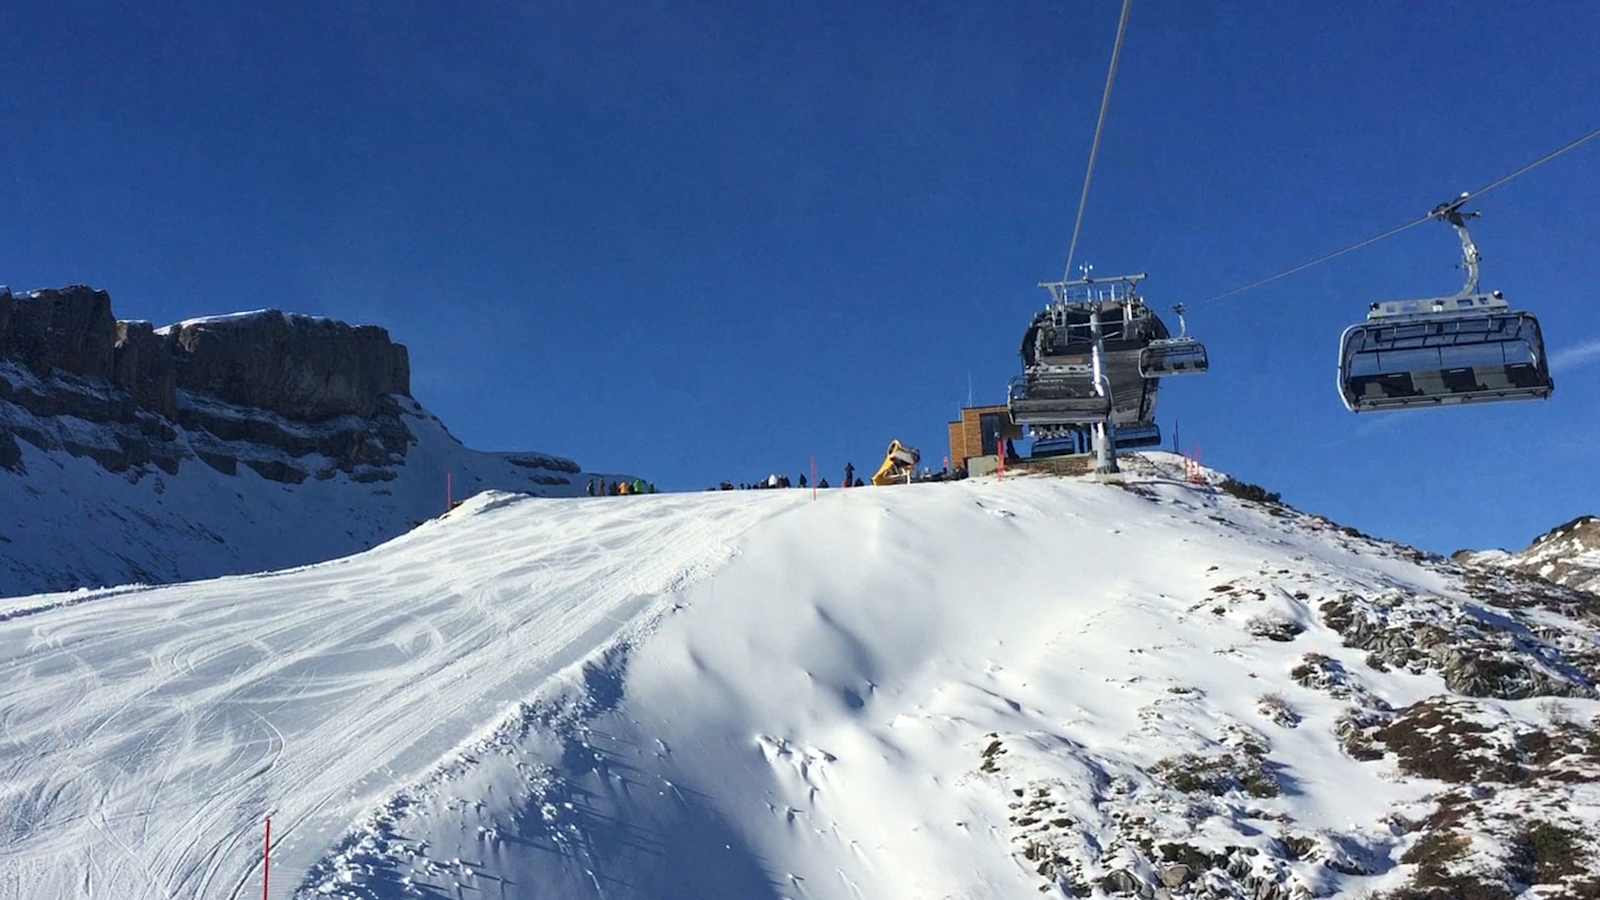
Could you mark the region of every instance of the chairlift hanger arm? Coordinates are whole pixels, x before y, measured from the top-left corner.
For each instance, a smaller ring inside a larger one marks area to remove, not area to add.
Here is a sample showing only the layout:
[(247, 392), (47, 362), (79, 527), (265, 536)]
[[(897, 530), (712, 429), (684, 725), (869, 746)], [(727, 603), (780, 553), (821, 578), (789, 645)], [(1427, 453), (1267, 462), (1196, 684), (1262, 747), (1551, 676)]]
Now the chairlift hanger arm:
[(1275, 274), (1212, 296), (1199, 302), (1205, 303), (1222, 300), (1275, 282), (1320, 264), (1379, 242), (1437, 217), (1451, 207), (1458, 207), (1466, 199), (1480, 197), (1592, 141), (1600, 139), (1600, 127), (1586, 133), (1531, 162), (1460, 198), (1442, 205), (1432, 214), (1426, 215), (1350, 245), (1291, 267)]
[(1467, 226), (1467, 220), (1478, 217), (1480, 213), (1463, 211), (1462, 207), (1472, 195), (1463, 192), (1458, 198), (1437, 205), (1429, 215), (1451, 225), (1456, 232), (1462, 244), (1463, 266), (1465, 273), (1465, 282), (1459, 296), (1471, 296), (1479, 292), (1480, 254)]

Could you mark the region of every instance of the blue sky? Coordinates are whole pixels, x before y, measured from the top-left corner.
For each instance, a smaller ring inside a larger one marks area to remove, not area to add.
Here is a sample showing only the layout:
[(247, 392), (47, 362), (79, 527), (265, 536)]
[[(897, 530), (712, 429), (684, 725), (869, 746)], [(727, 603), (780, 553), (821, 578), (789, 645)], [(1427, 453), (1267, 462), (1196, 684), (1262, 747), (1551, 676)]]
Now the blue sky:
[[(8, 35), (0, 100), (0, 281), (21, 288), (85, 282), (110, 290), (119, 316), (157, 320), (269, 306), (385, 325), (412, 349), (414, 393), (474, 447), (562, 451), (596, 468), (636, 469), (675, 489), (802, 469), (813, 454), (826, 474), (873, 465), (892, 436), (944, 456), (945, 428), (972, 379), (977, 400), (1001, 400), (1023, 326), (1045, 296), (1033, 284), (1060, 274), (1119, 5), (1111, 1), (1002, 4), (463, 4), (201, 4), (26, 3), (0, 5), (0, 33)], [(1600, 124), (1600, 3), (1264, 3), (1137, 0), (1078, 255), (1102, 273), (1146, 270), (1153, 305), (1200, 300), (1407, 220)], [(1430, 225), (1259, 290), (1195, 308), (1190, 325), (1212, 346), (1213, 375), (1164, 384), (1159, 418), (1212, 463), (1352, 525), (1434, 549), (1523, 544), (1550, 524), (1600, 508), (1600, 262), (1592, 219), (1600, 191), (1600, 141), (1524, 177), (1479, 203), (1485, 286), (1538, 313), (1559, 367), (1552, 402), (1356, 418), (1338, 404), (1333, 385), (1337, 334), (1375, 299), (1448, 293), (1459, 285), (1456, 242), (1446, 227)]]

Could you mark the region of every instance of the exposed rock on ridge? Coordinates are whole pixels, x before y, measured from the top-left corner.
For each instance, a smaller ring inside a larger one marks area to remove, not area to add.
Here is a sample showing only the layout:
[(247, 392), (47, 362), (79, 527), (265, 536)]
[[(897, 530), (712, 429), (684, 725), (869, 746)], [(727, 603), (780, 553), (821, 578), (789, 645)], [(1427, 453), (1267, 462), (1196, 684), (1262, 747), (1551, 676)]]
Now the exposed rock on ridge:
[(0, 358), (16, 360), (43, 379), (57, 373), (107, 380), (132, 395), (139, 407), (173, 418), (179, 389), (209, 395), (233, 404), (265, 409), (295, 421), (318, 422), (341, 415), (372, 415), (382, 397), (393, 394), (410, 396), (407, 348), (392, 341), (385, 329), (269, 310), (191, 320), (161, 329), (139, 321), (119, 322), (113, 318), (109, 294), (81, 285), (16, 295), (0, 290)]
[(371, 416), (381, 398), (390, 394), (410, 395), (407, 348), (392, 341), (385, 329), (375, 326), (353, 326), (328, 319), (268, 311), (188, 321), (156, 332), (170, 341), (171, 354), (177, 365), (177, 388), (217, 397), (232, 404), (261, 408), (300, 421), (320, 421), (342, 415)]
[(184, 580), (306, 564), (368, 549), (441, 512), (452, 501), (489, 488), (558, 497), (583, 494), (584, 480), (576, 462), (544, 453), (486, 453), (467, 448), (409, 394), (408, 353), (382, 329), (269, 310), (190, 320), (160, 329), (145, 321), (116, 321), (106, 292), (77, 286), (15, 294), (0, 287), (0, 596), (96, 585)]
[[(18, 295), (0, 289), (0, 399), (21, 409), (0, 409), (0, 466), (16, 470), (23, 464), (16, 438), (38, 447), (91, 457), (113, 473), (151, 466), (176, 475), (183, 459), (196, 457), (231, 475), (242, 461), (266, 478), (288, 483), (402, 461), (411, 436), (400, 422), (393, 395), (409, 396), (409, 354), (382, 329), (271, 310), (190, 320), (158, 330), (147, 322), (114, 320), (108, 293), (79, 285)], [(102, 427), (88, 434), (75, 420)], [(174, 425), (188, 430), (188, 441), (180, 441)], [(313, 453), (325, 459), (296, 464)]]
[(1585, 514), (1566, 522), (1535, 538), (1529, 547), (1517, 553), (1511, 553), (1501, 550), (1477, 551), (1459, 551), (1453, 556), (1457, 561), (1477, 568), (1506, 570), (1543, 579), (1551, 583), (1600, 595), (1600, 517)]

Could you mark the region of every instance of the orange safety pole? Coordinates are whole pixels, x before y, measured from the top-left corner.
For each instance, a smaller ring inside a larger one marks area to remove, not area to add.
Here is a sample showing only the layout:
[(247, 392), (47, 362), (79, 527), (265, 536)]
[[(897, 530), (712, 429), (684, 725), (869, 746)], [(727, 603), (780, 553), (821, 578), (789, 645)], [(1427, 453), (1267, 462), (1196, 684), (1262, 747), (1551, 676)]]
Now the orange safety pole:
[(266, 817), (263, 868), (263, 900), (268, 900), (269, 881), (270, 869), (270, 849), (271, 845), (270, 832), (270, 816)]

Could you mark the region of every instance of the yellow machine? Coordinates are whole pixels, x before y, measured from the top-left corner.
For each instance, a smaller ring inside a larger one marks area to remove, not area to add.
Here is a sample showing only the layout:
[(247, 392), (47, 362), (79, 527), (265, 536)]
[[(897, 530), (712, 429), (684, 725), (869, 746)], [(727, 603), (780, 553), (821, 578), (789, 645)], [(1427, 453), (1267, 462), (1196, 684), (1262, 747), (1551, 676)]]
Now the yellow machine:
[(901, 482), (909, 483), (917, 465), (920, 461), (920, 453), (916, 449), (905, 446), (897, 440), (892, 440), (882, 464), (871, 480), (873, 485), (878, 486)]

